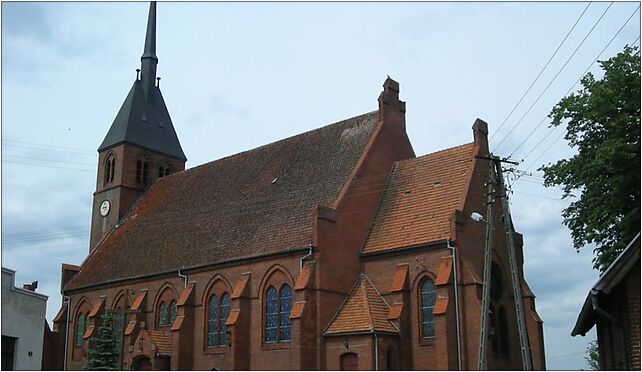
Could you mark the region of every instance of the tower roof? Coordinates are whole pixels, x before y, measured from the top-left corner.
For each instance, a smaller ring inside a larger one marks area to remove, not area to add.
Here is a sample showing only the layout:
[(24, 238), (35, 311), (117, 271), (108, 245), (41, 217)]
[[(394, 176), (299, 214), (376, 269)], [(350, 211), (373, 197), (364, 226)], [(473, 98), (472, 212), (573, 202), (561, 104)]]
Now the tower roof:
[(168, 111), (159, 88), (156, 83), (156, 67), (158, 60), (156, 53), (156, 3), (152, 2), (150, 6), (144, 50), (141, 60), (141, 76), (135, 81), (101, 145), (97, 148), (99, 152), (123, 143), (128, 143), (140, 146), (144, 148), (185, 161), (186, 159), (175, 131)]

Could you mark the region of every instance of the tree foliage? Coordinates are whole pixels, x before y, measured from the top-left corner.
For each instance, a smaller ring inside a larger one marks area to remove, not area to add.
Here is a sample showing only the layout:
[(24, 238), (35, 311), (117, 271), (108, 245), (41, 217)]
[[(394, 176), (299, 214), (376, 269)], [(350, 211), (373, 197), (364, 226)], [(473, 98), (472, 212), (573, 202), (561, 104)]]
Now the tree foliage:
[(113, 333), (113, 317), (110, 312), (106, 312), (101, 317), (101, 324), (97, 331), (97, 335), (91, 338), (93, 347), (89, 349), (89, 358), (85, 368), (87, 370), (117, 370), (117, 360), (118, 356), (115, 350), (116, 342)]
[(573, 197), (577, 198), (563, 212), (564, 222), (570, 230), (576, 251), (589, 243), (595, 243), (593, 263), (595, 268), (603, 272), (640, 230), (640, 54), (638, 48), (626, 46), (623, 51), (606, 61), (599, 61), (605, 75), (598, 81), (590, 72), (581, 79), (582, 89), (564, 98), (554, 107), (549, 115), (553, 127), (566, 123), (565, 139), (578, 153), (574, 156), (540, 168), (545, 174), (545, 186), (563, 185), (563, 198)]
[(584, 358), (588, 365), (590, 370), (596, 371), (600, 370), (599, 363), (599, 351), (598, 347), (597, 340), (594, 340), (589, 343), (586, 348), (586, 353)]

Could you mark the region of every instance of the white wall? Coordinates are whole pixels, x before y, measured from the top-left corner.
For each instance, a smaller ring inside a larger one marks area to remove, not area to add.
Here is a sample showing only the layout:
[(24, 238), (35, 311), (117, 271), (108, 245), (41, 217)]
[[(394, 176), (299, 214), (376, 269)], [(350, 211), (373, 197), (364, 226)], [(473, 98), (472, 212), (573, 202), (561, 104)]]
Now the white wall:
[[(1, 331), (3, 336), (17, 337), (14, 353), (14, 370), (41, 370), (42, 361), (43, 343), (47, 296), (19, 288), (15, 288), (15, 271), (2, 267), (2, 274)], [(30, 351), (32, 355), (28, 356)]]

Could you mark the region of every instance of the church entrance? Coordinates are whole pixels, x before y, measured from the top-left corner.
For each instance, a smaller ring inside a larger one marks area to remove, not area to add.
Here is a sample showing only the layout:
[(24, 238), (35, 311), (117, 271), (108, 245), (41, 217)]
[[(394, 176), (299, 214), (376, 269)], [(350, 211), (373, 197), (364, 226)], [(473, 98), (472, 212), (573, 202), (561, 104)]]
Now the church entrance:
[(152, 363), (150, 359), (146, 356), (142, 356), (137, 358), (132, 362), (132, 370), (151, 371), (152, 369)]

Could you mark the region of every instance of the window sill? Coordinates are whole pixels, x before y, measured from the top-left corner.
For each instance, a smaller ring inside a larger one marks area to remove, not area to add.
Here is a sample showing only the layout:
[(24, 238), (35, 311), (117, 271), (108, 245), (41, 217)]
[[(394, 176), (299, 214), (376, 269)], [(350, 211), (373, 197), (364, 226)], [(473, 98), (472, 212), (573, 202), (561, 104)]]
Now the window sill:
[(286, 341), (269, 343), (267, 343), (263, 342), (261, 349), (264, 350), (270, 350), (287, 349), (291, 349), (291, 340)]
[(428, 338), (421, 338), (419, 344), (422, 346), (434, 346), (435, 342), (435, 337), (430, 337)]

